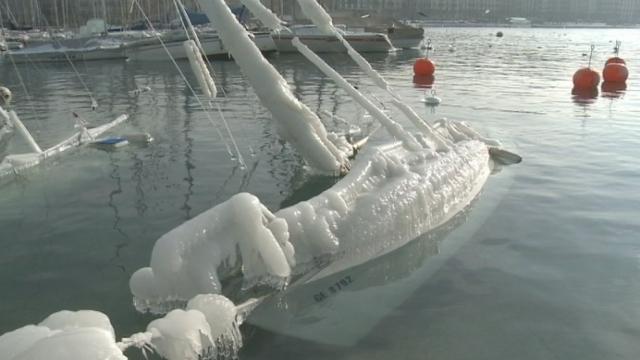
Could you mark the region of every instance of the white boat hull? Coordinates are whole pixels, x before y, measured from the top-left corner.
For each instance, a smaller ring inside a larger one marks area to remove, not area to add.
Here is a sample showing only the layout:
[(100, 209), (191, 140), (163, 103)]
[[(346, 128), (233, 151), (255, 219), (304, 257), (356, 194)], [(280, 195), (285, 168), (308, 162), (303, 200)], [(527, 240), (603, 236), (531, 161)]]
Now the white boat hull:
[(64, 62), (69, 60), (74, 61), (91, 61), (104, 60), (125, 59), (125, 54), (122, 47), (99, 48), (81, 49), (49, 50), (42, 50), (27, 48), (16, 51), (12, 51), (6, 56), (11, 56), (16, 63), (41, 62)]
[[(73, 148), (81, 146), (89, 143), (95, 138), (114, 127), (124, 122), (129, 118), (126, 114), (118, 117), (110, 122), (94, 128), (87, 129), (86, 134), (81, 131), (75, 134), (55, 145), (41, 152), (35, 152), (20, 154), (7, 155), (0, 164), (0, 184), (4, 184), (9, 182), (16, 176), (20, 175), (24, 172), (39, 165), (47, 159), (60, 155)], [(89, 134), (89, 139), (84, 137)]]
[[(187, 54), (183, 45), (183, 40), (165, 42), (165, 48), (155, 39), (153, 40), (145, 40), (139, 43), (132, 43), (127, 46), (125, 53), (128, 58), (135, 61), (167, 61), (167, 50), (174, 59), (187, 59)], [(207, 57), (228, 56), (228, 52), (225, 48), (218, 36), (204, 36), (200, 40)], [(255, 33), (253, 40), (262, 53), (276, 52), (277, 48), (270, 34), (266, 33)]]
[[(273, 35), (273, 40), (279, 52), (299, 52), (290, 42), (296, 36), (313, 51), (319, 53), (347, 53), (346, 49), (335, 36), (319, 35), (294, 35), (282, 33)], [(383, 34), (345, 34), (344, 37), (352, 46), (356, 51), (368, 53), (373, 52), (388, 52), (393, 48), (387, 39)]]

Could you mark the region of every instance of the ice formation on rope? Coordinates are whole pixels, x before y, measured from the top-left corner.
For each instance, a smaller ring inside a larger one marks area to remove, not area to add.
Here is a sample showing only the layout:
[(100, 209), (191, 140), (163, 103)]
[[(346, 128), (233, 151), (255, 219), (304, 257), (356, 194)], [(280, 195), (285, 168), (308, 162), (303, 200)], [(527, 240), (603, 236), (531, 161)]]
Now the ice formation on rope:
[(351, 149), (336, 146), (330, 139), (327, 132), (317, 115), (293, 96), (285, 80), (261, 54), (259, 50), (249, 37), (249, 33), (240, 25), (226, 4), (221, 1), (203, 1), (201, 5), (203, 10), (216, 26), (219, 35), (226, 48), (232, 56), (252, 85), (256, 93), (264, 105), (268, 108), (277, 124), (279, 135), (292, 144), (310, 166), (320, 172), (331, 174), (345, 173), (350, 166), (348, 158), (351, 154)]
[(54, 313), (37, 325), (28, 325), (0, 336), (0, 355), (3, 360), (122, 360), (127, 359), (115, 342), (115, 333), (107, 316), (99, 312), (87, 310), (77, 311), (78, 312), (64, 311)]
[(198, 46), (194, 40), (186, 40), (183, 44), (184, 47), (193, 72), (199, 84), (201, 89), (207, 98), (215, 98), (217, 95), (217, 90), (213, 79), (198, 47)]
[(223, 296), (209, 294), (197, 296), (190, 300), (186, 310), (173, 310), (164, 317), (153, 321), (148, 325), (146, 332), (135, 334), (116, 343), (115, 333), (108, 317), (98, 311), (83, 310), (75, 312), (65, 310), (53, 314), (37, 325), (28, 325), (0, 336), (0, 359), (5, 360), (127, 360), (124, 351), (131, 346), (152, 351), (169, 360), (193, 360), (231, 358), (237, 358), (238, 351), (243, 344), (239, 328), (240, 323), (235, 305)]
[[(406, 104), (400, 100), (386, 81), (346, 40), (338, 29), (333, 24), (330, 15), (314, 0), (299, 0), (298, 2), (305, 15), (319, 28), (327, 35), (334, 36), (345, 46), (349, 55), (356, 63), (374, 82), (378, 86), (386, 91), (391, 97), (392, 104), (398, 108), (416, 127), (425, 138), (425, 142), (431, 147), (439, 151), (448, 151), (448, 143), (443, 139), (434, 133), (433, 128), (412, 109)], [(365, 98), (359, 91), (352, 89), (352, 91), (347, 90), (361, 106), (368, 108), (375, 105), (371, 103), (366, 105), (362, 103)], [(278, 29), (270, 27), (272, 20), (256, 15), (261, 22), (276, 32)], [(257, 15), (269, 10), (260, 3), (252, 4), (253, 7), (262, 7), (263, 9), (256, 11)], [(300, 51), (301, 42), (294, 39), (294, 44)], [(304, 55), (311, 61), (313, 61), (308, 54), (313, 52), (309, 50)], [(381, 113), (380, 108), (374, 113)], [(342, 87), (342, 82), (346, 83), (346, 81), (338, 82)], [(318, 66), (317, 61), (313, 62)], [(358, 95), (353, 95), (354, 91)], [(380, 120), (380, 115), (376, 117)]]
[(315, 25), (328, 35), (336, 36), (346, 49), (348, 54), (352, 59), (373, 81), (376, 85), (387, 92), (391, 97), (392, 104), (400, 110), (417, 128), (427, 139), (429, 145), (440, 151), (448, 151), (448, 144), (440, 137), (434, 134), (432, 127), (394, 93), (391, 87), (381, 75), (356, 51), (342, 35), (342, 34), (333, 24), (330, 16), (316, 0), (297, 0), (305, 16)]

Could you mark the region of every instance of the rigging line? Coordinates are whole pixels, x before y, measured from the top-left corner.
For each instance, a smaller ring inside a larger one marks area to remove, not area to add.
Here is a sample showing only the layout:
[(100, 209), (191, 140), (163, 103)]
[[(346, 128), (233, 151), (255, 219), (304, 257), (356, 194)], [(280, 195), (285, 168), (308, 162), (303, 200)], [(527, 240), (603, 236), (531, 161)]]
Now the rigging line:
[[(181, 0), (173, 0), (174, 4), (176, 7), (176, 11), (179, 13), (180, 21), (187, 35), (188, 39), (190, 31), (196, 44), (202, 56), (205, 60), (209, 71), (215, 79), (215, 70), (208, 58), (206, 53), (191, 22), (185, 7)], [(241, 163), (245, 163), (235, 141), (234, 136), (220, 107), (219, 103), (216, 101), (216, 107), (224, 125), (240, 158)], [(245, 123), (241, 121), (241, 130), (245, 137), (248, 132)], [(223, 97), (227, 98), (227, 94), (223, 86), (220, 87)], [(255, 152), (252, 146), (249, 145), (250, 154), (254, 154)], [(211, 102), (209, 104), (211, 107)], [(220, 39), (220, 43), (222, 43)]]
[[(214, 72), (213, 67), (206, 55), (205, 51), (191, 22), (184, 6), (180, 0), (174, 0), (173, 2), (175, 6), (182, 25), (186, 33), (187, 39), (191, 40), (190, 33), (199, 50), (200, 54), (207, 62), (208, 68), (211, 72)], [(245, 167), (244, 159), (238, 147), (233, 134), (224, 115), (218, 102), (212, 99), (208, 101), (210, 109), (213, 109), (213, 103), (215, 102), (217, 111), (230, 138), (235, 150), (238, 155), (238, 159), (242, 167)], [(249, 146), (251, 154), (254, 150)], [(226, 94), (222, 88), (225, 98)], [(188, 30), (186, 25), (186, 24), (188, 25)]]
[[(65, 51), (61, 43), (56, 37), (52, 37), (53, 41), (57, 43), (57, 45), (61, 48), (66, 60), (72, 68), (75, 74), (87, 93), (91, 101), (91, 107), (93, 111), (97, 108), (98, 104), (92, 93), (82, 78), (81, 74), (80, 74), (68, 55), (67, 51)], [(44, 14), (38, 5), (38, 11), (44, 21), (46, 27), (49, 28), (50, 26), (48, 20)]]
[[(191, 21), (181, 0), (174, 0), (174, 4), (176, 5), (176, 10), (180, 18), (181, 23), (188, 37), (189, 32), (191, 32), (195, 42), (206, 62), (213, 77), (216, 78), (215, 70), (206, 54), (203, 46), (199, 39)], [(221, 85), (221, 90), (224, 97), (228, 97), (225, 90)], [(188, 26), (188, 28), (185, 24), (185, 19)], [(182, 19), (184, 15), (184, 20)]]
[[(211, 123), (218, 134), (220, 138), (223, 142), (229, 155), (233, 157), (234, 155), (229, 146), (226, 140), (216, 125), (207, 109), (202, 102), (184, 74), (166, 46), (164, 42), (156, 30), (148, 17), (137, 0), (132, 0), (138, 8), (142, 15), (144, 17), (152, 31), (156, 36), (156, 37), (167, 54), (183, 80), (190, 91), (195, 98), (198, 103), (204, 111), (208, 119)], [(242, 161), (242, 155), (238, 152), (239, 158), (238, 156), (239, 161)], [(235, 147), (237, 148), (237, 144)]]
[(22, 88), (25, 93), (26, 98), (29, 105), (33, 113), (34, 118), (38, 120), (38, 115), (31, 97), (28, 91), (25, 83), (17, 66), (13, 57), (11, 53), (8, 54), (13, 66), (20, 83)]

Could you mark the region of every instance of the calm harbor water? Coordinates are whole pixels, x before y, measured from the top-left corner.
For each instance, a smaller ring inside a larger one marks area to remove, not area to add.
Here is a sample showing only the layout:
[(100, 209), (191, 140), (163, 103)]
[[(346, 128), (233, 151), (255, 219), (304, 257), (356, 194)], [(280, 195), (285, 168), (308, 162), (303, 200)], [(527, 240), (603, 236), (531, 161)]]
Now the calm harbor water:
[[(412, 60), (424, 53), (417, 50), (366, 56), (417, 111), (432, 121), (441, 117), (466, 120), (483, 133), (499, 139), (524, 157), (524, 162), (494, 174), (473, 206), (442, 230), (422, 237), (390, 255), (349, 271), (355, 282), (334, 302), (308, 310), (309, 321), (320, 325), (312, 341), (247, 325), (241, 359), (303, 358), (308, 359), (636, 359), (640, 353), (640, 180), (640, 42), (637, 30), (507, 29), (503, 38), (494, 37), (496, 29), (428, 29), (438, 67), (434, 86), (443, 102), (438, 108), (428, 108), (421, 102), (425, 89), (412, 83)], [(13, 89), (16, 110), (43, 146), (51, 145), (73, 132), (72, 110), (94, 123), (105, 122), (126, 111), (132, 120), (117, 132), (150, 132), (156, 141), (147, 146), (131, 145), (112, 152), (84, 148), (38, 169), (16, 182), (0, 187), (0, 333), (40, 320), (60, 309), (93, 309), (108, 313), (120, 338), (143, 329), (151, 318), (134, 312), (127, 282), (133, 271), (148, 264), (153, 243), (165, 232), (240, 191), (255, 193), (273, 211), (330, 187), (333, 180), (309, 175), (292, 149), (280, 142), (270, 119), (233, 61), (214, 62), (218, 84), (227, 95), (218, 101), (247, 162), (245, 170), (230, 158), (215, 128), (223, 128), (218, 114), (212, 113), (213, 125), (170, 63), (96, 62), (78, 64), (78, 70), (101, 106), (91, 113), (89, 96), (68, 65), (29, 64), (18, 67), (25, 89), (11, 64), (0, 65), (0, 83)], [(357, 106), (299, 55), (275, 55), (270, 59), (288, 81), (297, 96), (314, 111), (324, 110), (348, 119), (357, 118)], [(593, 65), (599, 69), (611, 54), (615, 40), (622, 40), (622, 53), (631, 73), (625, 93), (614, 95), (602, 92), (591, 100), (571, 96), (571, 74), (587, 60), (581, 56), (594, 43)], [(342, 75), (368, 93), (382, 96), (345, 55), (325, 56)], [(9, 146), (11, 153), (27, 150), (16, 138)], [(153, 91), (136, 95), (130, 92), (146, 85)], [(373, 143), (388, 140), (387, 135), (379, 131)], [(188, 63), (180, 63), (189, 78)], [(130, 358), (143, 358), (132, 350)], [(454, 43), (456, 52), (446, 51)]]

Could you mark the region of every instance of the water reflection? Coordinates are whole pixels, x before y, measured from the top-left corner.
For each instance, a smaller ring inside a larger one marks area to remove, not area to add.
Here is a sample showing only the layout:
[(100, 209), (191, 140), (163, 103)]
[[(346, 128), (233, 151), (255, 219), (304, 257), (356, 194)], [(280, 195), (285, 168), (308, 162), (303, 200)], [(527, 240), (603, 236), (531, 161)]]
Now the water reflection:
[(122, 193), (122, 181), (119, 170), (121, 168), (119, 167), (115, 152), (109, 152), (109, 163), (111, 167), (111, 171), (108, 177), (114, 181), (115, 187), (110, 193), (109, 191), (107, 206), (113, 210), (113, 218), (112, 229), (120, 234), (122, 240), (117, 242), (115, 245), (115, 251), (113, 255), (109, 260), (109, 262), (124, 272), (126, 270), (124, 266), (119, 263), (121, 254), (121, 250), (127, 247), (130, 240), (130, 238), (126, 232), (121, 228), (120, 224), (121, 218), (118, 206), (116, 204), (115, 198)]
[(574, 88), (571, 92), (573, 102), (579, 105), (589, 104), (593, 104), (598, 97), (599, 93), (598, 88), (588, 89), (578, 89)]
[(414, 87), (419, 88), (429, 89), (433, 86), (435, 79), (434, 75), (428, 76), (413, 75), (413, 79)]
[(617, 99), (623, 97), (627, 88), (626, 83), (603, 82), (601, 86), (602, 93), (602, 97), (607, 98), (613, 99)]

